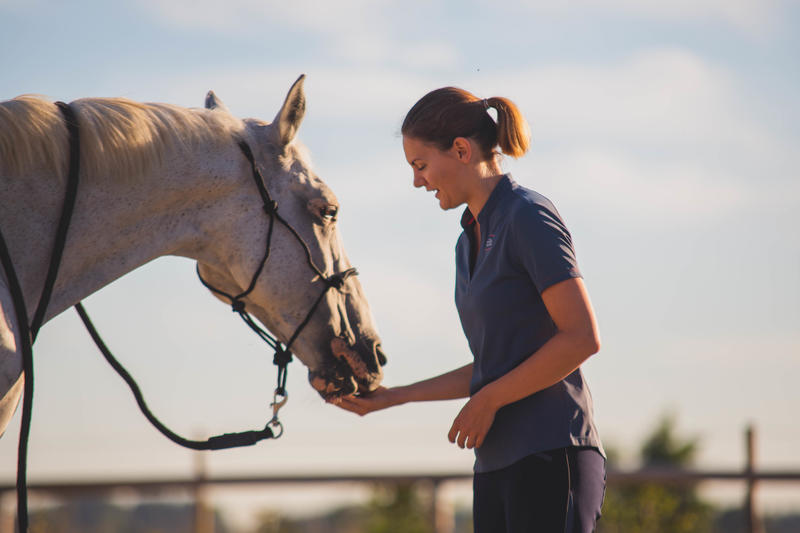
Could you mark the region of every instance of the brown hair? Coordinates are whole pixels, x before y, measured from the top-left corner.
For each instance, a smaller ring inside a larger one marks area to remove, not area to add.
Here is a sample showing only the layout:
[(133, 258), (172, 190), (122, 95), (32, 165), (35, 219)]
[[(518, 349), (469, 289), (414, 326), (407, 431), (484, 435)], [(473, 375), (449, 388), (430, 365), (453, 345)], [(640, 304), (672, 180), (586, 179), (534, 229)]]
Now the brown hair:
[[(453, 87), (444, 87), (430, 92), (421, 98), (409, 111), (404, 120), (401, 129), (403, 135), (433, 144), (441, 150), (450, 150), (456, 137), (471, 138), (480, 146), (486, 159), (491, 159), (494, 155), (494, 147), (499, 145), (501, 152), (516, 158), (521, 156), (528, 150), (530, 143), (530, 131), (526, 121), (515, 104), (507, 98), (499, 97), (480, 99), (468, 91)], [(487, 111), (490, 106), (497, 111), (497, 124)]]

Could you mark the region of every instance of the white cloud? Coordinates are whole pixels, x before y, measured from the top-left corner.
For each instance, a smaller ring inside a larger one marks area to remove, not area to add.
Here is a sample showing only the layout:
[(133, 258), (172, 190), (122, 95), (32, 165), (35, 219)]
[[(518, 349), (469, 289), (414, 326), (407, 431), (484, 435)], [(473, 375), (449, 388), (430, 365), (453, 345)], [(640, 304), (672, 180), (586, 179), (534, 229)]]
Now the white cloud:
[(291, 2), (283, 2), (279, 0), (230, 0), (223, 5), (213, 0), (174, 0), (170, 2), (161, 2), (157, 0), (139, 0), (143, 6), (168, 23), (186, 27), (200, 27), (222, 31), (247, 31), (258, 25), (263, 25), (267, 28), (286, 27), (328, 32), (341, 31), (344, 26), (354, 26), (371, 22), (375, 15), (376, 4), (365, 0), (342, 0), (338, 2), (316, 2), (312, 0), (295, 0)]
[[(426, 68), (439, 67), (452, 64), (457, 55), (455, 48), (442, 41), (434, 39), (402, 47), (393, 36), (394, 22), (386, 8), (388, 2), (364, 0), (343, 0), (335, 2), (319, 2), (315, 0), (296, 0), (289, 2), (278, 0), (230, 0), (223, 5), (211, 0), (177, 0), (166, 2), (155, 0), (139, 0), (142, 6), (167, 24), (182, 27), (207, 29), (230, 34), (258, 32), (264, 34), (284, 30), (303, 33), (305, 39), (321, 37), (325, 44), (322, 53), (352, 62), (375, 64), (391, 62)], [(294, 46), (304, 46), (304, 43), (286, 42), (279, 53), (290, 53)]]
[(754, 206), (797, 205), (797, 186), (786, 177), (793, 174), (798, 162), (793, 140), (772, 130), (754, 114), (747, 98), (741, 93), (742, 79), (684, 49), (655, 49), (638, 52), (613, 65), (566, 64), (531, 68), (503, 74), (489, 84), (476, 77), (474, 91), (481, 96), (507, 95), (519, 104), (532, 126), (534, 141), (532, 155), (509, 165), (520, 177), (535, 176), (536, 183), (588, 211), (612, 212), (650, 222), (664, 222), (679, 212), (687, 223), (712, 219)]
[(552, 13), (561, 13), (568, 11), (573, 13), (591, 11), (597, 13), (620, 13), (654, 19), (666, 19), (680, 22), (695, 21), (719, 21), (738, 28), (750, 34), (761, 35), (774, 26), (778, 21), (781, 4), (780, 0), (674, 0), (667, 2), (656, 0), (575, 0), (567, 3), (542, 0), (534, 2), (521, 2), (533, 11)]
[(667, 17), (675, 19), (717, 19), (727, 22), (744, 30), (760, 33), (776, 21), (778, 2), (771, 0), (674, 0), (669, 2), (653, 1), (645, 2), (633, 0), (615, 0), (611, 3), (618, 4), (621, 8), (638, 13), (646, 14), (656, 17)]
[[(736, 80), (729, 74), (683, 49), (656, 49), (637, 53), (618, 63), (607, 65), (567, 64), (556, 66), (540, 66), (500, 73), (489, 81), (484, 77), (473, 76), (464, 80), (468, 89), (485, 96), (497, 94), (510, 96), (518, 103), (532, 124), (535, 139), (556, 140), (560, 137), (620, 142), (686, 146), (713, 143), (757, 145), (769, 136), (762, 127), (748, 118), (742, 102), (735, 94)], [(400, 119), (417, 98), (435, 86), (436, 81), (423, 73), (408, 73), (396, 68), (357, 68), (304, 65), (309, 106), (317, 116), (353, 120)], [(258, 104), (270, 93), (282, 97), (301, 70), (269, 67), (228, 69), (214, 68), (179, 73), (170, 79), (160, 79), (159, 92), (169, 91), (171, 97), (199, 99), (193, 92), (210, 85), (225, 99), (236, 106)], [(436, 62), (454, 59), (447, 47), (441, 47)]]
[(723, 143), (737, 146), (758, 144), (764, 136), (763, 128), (749, 119), (735, 91), (736, 82), (729, 73), (709, 63), (690, 51), (678, 49), (651, 49), (633, 54), (620, 63), (608, 65), (570, 64), (535, 68), (508, 76), (500, 86), (511, 87), (531, 122), (535, 140), (539, 135), (552, 139), (553, 134), (573, 138), (577, 136), (606, 141), (687, 147)]
[(614, 153), (606, 150), (589, 148), (584, 150), (560, 152), (537, 157), (531, 174), (542, 177), (536, 180), (553, 195), (581, 212), (608, 219), (636, 220), (638, 224), (669, 224), (673, 226), (696, 223), (722, 217), (743, 208), (752, 200), (749, 187), (727, 176), (718, 174), (717, 170), (702, 167), (702, 162), (654, 162), (639, 160), (631, 153)]
[(423, 69), (441, 67), (451, 67), (458, 64), (461, 58), (455, 47), (447, 43), (432, 41), (430, 42), (422, 42), (404, 43), (400, 46), (395, 47), (395, 57), (401, 65), (406, 66), (416, 71)]
[[(517, 177), (534, 176), (543, 189), (588, 211), (606, 210), (658, 224), (678, 212), (687, 223), (717, 219), (752, 206), (797, 205), (798, 187), (786, 178), (797, 165), (792, 139), (776, 133), (752, 113), (748, 100), (740, 93), (741, 79), (688, 51), (679, 49), (644, 50), (616, 63), (604, 65), (571, 64), (536, 67), (500, 73), (489, 82), (476, 75), (458, 82), (482, 96), (507, 95), (517, 102), (533, 125), (534, 145), (532, 154), (511, 166), (523, 170)], [(354, 183), (334, 185), (348, 199), (368, 189), (368, 202), (391, 201), (398, 195), (394, 187), (373, 186), (376, 171), (384, 178), (396, 176), (406, 186), (399, 144), (394, 137), (406, 110), (423, 94), (436, 85), (431, 78), (420, 74), (410, 75), (397, 69), (311, 67), (307, 69), (308, 119), (301, 135), (313, 154), (319, 145), (336, 146), (342, 151), (319, 166), (324, 179), (339, 174)], [(160, 83), (161, 91), (174, 92), (173, 102), (198, 101), (207, 88), (214, 88), (238, 116), (257, 116), (270, 120), (298, 72), (290, 69), (213, 69), (181, 74)], [(381, 132), (380, 138), (360, 134), (360, 130)]]
[[(129, 97), (137, 99), (154, 99), (190, 106), (201, 105), (206, 91), (212, 88), (237, 117), (252, 116), (272, 120), (292, 83), (302, 73), (306, 73), (305, 89), (308, 100), (307, 118), (347, 121), (351, 123), (382, 121), (388, 122), (386, 134), (390, 136), (395, 134), (406, 111), (419, 96), (430, 90), (430, 84), (418, 75), (409, 75), (397, 70), (387, 69), (356, 68), (304, 65), (300, 67), (279, 67), (231, 68), (217, 67), (179, 72), (170, 77), (161, 77), (156, 84), (141, 84), (140, 88), (154, 93), (127, 93)], [(137, 86), (129, 77), (136, 76), (126, 72), (120, 72), (118, 77), (107, 80), (107, 85), (115, 87)]]
[[(390, 21), (386, 13), (391, 8), (409, 8), (408, 3), (362, 0), (342, 0), (335, 2), (318, 2), (314, 0), (296, 0), (290, 3), (277, 0), (230, 0), (223, 5), (212, 0), (174, 0), (170, 2), (160, 2), (156, 0), (140, 0), (141, 4), (169, 22), (190, 27), (203, 27), (229, 31), (249, 28), (255, 24), (283, 25), (328, 33), (361, 27), (382, 27)], [(503, 5), (510, 10), (517, 8), (542, 13), (571, 14), (600, 13), (630, 14), (647, 18), (679, 21), (720, 21), (753, 33), (762, 33), (777, 21), (782, 2), (777, 0), (675, 0), (668, 2), (653, 0), (576, 0), (567, 3), (542, 0), (518, 0)], [(7, 3), (16, 0), (1, 0)]]
[[(347, 55), (355, 54), (360, 60), (367, 56), (382, 57), (385, 39), (381, 30), (385, 25), (380, 12), (380, 4), (363, 0), (344, 0), (337, 2), (317, 2), (313, 0), (295, 0), (291, 2), (276, 0), (231, 0), (223, 4), (212, 0), (178, 0), (167, 2), (156, 0), (141, 0), (141, 5), (165, 23), (181, 27), (206, 29), (230, 34), (245, 33), (257, 33), (266, 35), (284, 30), (304, 32), (308, 37), (324, 36), (328, 42), (327, 52), (338, 50), (340, 54)], [(291, 53), (292, 48), (303, 43), (286, 42), (279, 53)]]

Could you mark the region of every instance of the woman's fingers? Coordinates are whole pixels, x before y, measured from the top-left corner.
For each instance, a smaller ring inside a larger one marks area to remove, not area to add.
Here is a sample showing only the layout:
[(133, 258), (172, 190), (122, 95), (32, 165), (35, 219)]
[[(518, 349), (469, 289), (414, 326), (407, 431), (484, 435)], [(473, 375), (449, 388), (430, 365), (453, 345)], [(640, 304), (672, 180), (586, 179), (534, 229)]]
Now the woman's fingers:
[(386, 408), (392, 405), (390, 390), (380, 386), (378, 389), (364, 396), (342, 396), (330, 402), (348, 411), (353, 412), (361, 416), (365, 415), (371, 412)]
[(450, 438), (450, 441), (457, 444), (460, 448), (465, 449), (463, 448), (471, 449), (475, 447), (478, 440), (478, 433), (472, 432), (465, 430), (460, 430), (456, 433), (459, 436)]
[(468, 444), (468, 439), (470, 432), (464, 425), (462, 414), (460, 414), (454, 421), (448, 434), (448, 438), (450, 442), (456, 444), (462, 449), (466, 447), (472, 448)]
[(336, 405), (346, 410), (353, 412), (362, 416), (372, 411), (368, 403), (361, 399), (353, 397), (341, 397)]
[(459, 432), (458, 421), (458, 417), (454, 422), (449, 432), (448, 433), (448, 438), (451, 443), (455, 443), (456, 442), (456, 438)]
[(472, 449), (481, 445), (493, 422), (496, 410), (488, 404), (475, 396), (464, 406), (459, 414), (455, 419), (448, 434), (448, 439), (462, 448)]

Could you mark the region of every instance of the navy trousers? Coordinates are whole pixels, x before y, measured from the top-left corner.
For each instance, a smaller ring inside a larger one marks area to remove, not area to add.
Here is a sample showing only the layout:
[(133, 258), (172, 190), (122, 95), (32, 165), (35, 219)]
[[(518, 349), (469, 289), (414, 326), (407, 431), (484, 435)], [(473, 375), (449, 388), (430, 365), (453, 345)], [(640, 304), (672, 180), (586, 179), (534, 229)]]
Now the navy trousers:
[(530, 455), (505, 468), (495, 471), (475, 474), (473, 482), (473, 517), (475, 533), (592, 533), (600, 516), (605, 489), (606, 468), (603, 456), (594, 448), (569, 447)]

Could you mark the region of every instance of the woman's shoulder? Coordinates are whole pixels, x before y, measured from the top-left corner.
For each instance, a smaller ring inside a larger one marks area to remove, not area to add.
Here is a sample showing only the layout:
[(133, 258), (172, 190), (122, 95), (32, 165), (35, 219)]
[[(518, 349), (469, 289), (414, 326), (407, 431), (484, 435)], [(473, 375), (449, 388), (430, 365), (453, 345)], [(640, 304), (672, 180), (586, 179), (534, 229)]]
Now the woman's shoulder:
[(511, 183), (510, 198), (508, 209), (509, 218), (514, 222), (521, 223), (525, 225), (533, 224), (550, 223), (556, 222), (560, 225), (564, 224), (562, 218), (552, 201), (541, 193), (512, 181)]
[(543, 194), (533, 189), (523, 185), (518, 182), (513, 180), (509, 175), (511, 197), (512, 197), (515, 203), (519, 204), (520, 208), (528, 208), (540, 206), (550, 209), (555, 209), (553, 202)]

